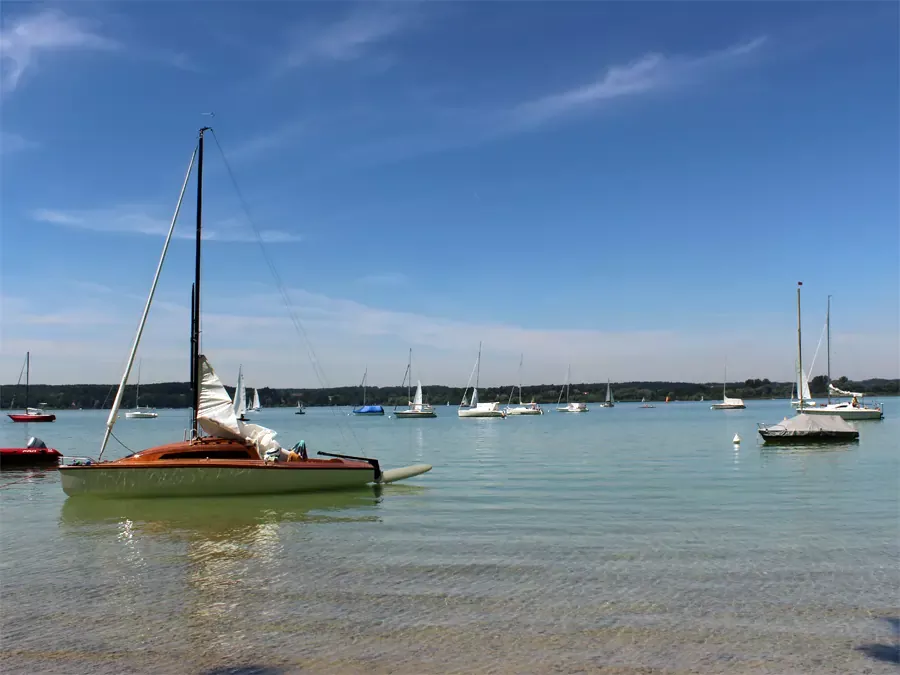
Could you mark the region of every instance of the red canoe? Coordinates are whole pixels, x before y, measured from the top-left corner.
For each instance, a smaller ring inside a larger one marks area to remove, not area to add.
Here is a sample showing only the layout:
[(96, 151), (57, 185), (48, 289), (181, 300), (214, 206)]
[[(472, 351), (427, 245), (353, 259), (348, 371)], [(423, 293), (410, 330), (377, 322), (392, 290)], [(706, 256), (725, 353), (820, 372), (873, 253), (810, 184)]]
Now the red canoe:
[(62, 457), (62, 453), (55, 449), (43, 447), (35, 447), (29, 448), (0, 448), (0, 467), (46, 465), (50, 464), (57, 465)]
[(30, 422), (34, 423), (43, 422), (53, 422), (56, 418), (55, 414), (42, 413), (38, 414), (31, 414), (24, 413), (20, 414), (10, 414), (8, 415), (13, 422), (25, 423)]

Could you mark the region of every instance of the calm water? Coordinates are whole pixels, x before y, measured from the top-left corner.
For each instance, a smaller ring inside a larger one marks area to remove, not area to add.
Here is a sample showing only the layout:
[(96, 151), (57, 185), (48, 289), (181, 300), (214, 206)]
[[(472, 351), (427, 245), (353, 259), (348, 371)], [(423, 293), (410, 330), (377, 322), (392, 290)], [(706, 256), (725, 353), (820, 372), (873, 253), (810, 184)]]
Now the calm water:
[[(454, 408), (438, 407), (438, 420), (355, 418), (323, 408), (296, 417), (290, 409), (264, 411), (258, 416), (286, 445), (302, 438), (314, 449), (378, 456), (386, 468), (427, 461), (435, 470), (406, 484), (332, 495), (108, 502), (64, 498), (56, 472), (0, 473), (3, 673), (586, 673), (897, 673), (895, 628), (900, 614), (898, 552), (899, 412), (889, 399), (886, 421), (862, 423), (859, 444), (827, 451), (762, 449), (754, 425), (792, 414), (786, 401), (751, 402), (745, 411), (710, 411), (706, 404), (659, 404), (649, 411), (628, 403), (579, 415), (458, 420)], [(31, 428), (0, 421), (0, 445), (21, 444), (30, 431), (65, 453), (96, 455), (104, 413), (61, 412), (56, 423)], [(162, 411), (159, 420), (120, 420), (116, 435), (133, 450), (183, 437), (184, 411)], [(744, 439), (738, 451), (730, 443), (735, 431)]]

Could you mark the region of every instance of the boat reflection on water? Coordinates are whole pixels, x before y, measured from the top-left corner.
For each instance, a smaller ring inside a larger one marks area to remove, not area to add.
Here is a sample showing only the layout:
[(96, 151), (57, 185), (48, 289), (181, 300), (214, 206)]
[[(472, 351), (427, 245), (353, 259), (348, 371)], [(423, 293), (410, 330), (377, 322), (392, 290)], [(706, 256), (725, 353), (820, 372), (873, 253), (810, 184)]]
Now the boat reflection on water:
[(416, 494), (425, 490), (422, 486), (393, 485), (389, 486), (368, 486), (357, 489), (330, 492), (256, 496), (137, 499), (69, 499), (64, 502), (61, 513), (61, 525), (68, 526), (113, 524), (129, 521), (134, 529), (160, 532), (169, 531), (174, 535), (178, 532), (225, 536), (235, 535), (257, 525), (284, 523), (317, 523), (378, 521), (377, 509), (385, 491), (395, 494)]

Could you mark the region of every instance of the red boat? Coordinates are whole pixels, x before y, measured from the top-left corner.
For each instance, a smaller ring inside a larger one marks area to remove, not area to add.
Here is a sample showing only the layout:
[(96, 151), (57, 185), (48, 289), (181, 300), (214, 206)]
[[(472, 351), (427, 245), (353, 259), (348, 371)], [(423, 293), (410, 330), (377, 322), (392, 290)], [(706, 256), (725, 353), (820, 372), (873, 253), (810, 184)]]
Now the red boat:
[(45, 413), (42, 409), (28, 407), (30, 376), (30, 352), (26, 352), (26, 359), (24, 367), (26, 379), (25, 388), (25, 412), (16, 414), (14, 413), (7, 414), (13, 422), (24, 423), (54, 422), (56, 418), (55, 414)]
[(0, 448), (0, 464), (1, 468), (45, 465), (58, 465), (63, 456), (57, 449), (48, 448), (41, 439), (31, 438), (25, 448)]

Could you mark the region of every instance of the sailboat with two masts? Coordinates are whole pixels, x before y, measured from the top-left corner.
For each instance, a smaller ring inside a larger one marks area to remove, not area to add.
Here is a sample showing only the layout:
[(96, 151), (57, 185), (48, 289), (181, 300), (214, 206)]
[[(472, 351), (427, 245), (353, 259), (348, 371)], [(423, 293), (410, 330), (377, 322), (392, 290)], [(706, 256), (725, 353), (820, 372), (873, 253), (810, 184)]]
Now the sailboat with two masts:
[[(166, 497), (288, 493), (339, 489), (394, 482), (427, 472), (432, 466), (421, 464), (393, 470), (382, 470), (377, 459), (319, 452), (329, 459), (309, 458), (303, 440), (287, 450), (276, 441), (274, 430), (240, 421), (235, 414), (234, 404), (207, 358), (200, 350), (201, 320), (202, 179), (204, 135), (210, 128), (204, 127), (200, 132), (184, 181), (145, 306), (107, 423), (98, 458), (77, 458), (73, 463), (58, 467), (61, 487), (68, 496), (90, 495), (94, 497)], [(101, 461), (117, 420), (127, 382), (140, 343), (195, 160), (197, 164), (197, 201), (194, 280), (192, 290), (190, 376), (192, 405), (190, 429), (182, 440), (132, 453), (120, 459)]]
[(435, 409), (429, 404), (424, 402), (421, 382), (417, 380), (417, 385), (414, 397), (410, 400), (411, 380), (411, 355), (412, 351), (410, 347), (409, 354), (408, 364), (401, 387), (406, 383), (408, 406), (406, 409), (394, 409), (394, 416), (401, 419), (420, 418), (437, 418)]
[[(566, 381), (563, 389), (561, 389), (557, 405), (556, 412), (564, 412), (577, 413), (586, 412), (589, 410), (586, 403), (581, 402), (569, 401), (571, 371), (570, 364), (567, 369)], [(566, 405), (562, 406), (563, 393), (565, 393)]]
[(352, 410), (353, 415), (384, 415), (384, 408), (380, 405), (370, 405), (366, 403), (367, 387), (367, 367), (366, 369), (361, 384), (363, 399), (362, 405)]
[[(511, 391), (507, 406), (505, 411), (507, 415), (512, 415), (516, 416), (523, 415), (543, 415), (543, 408), (532, 400), (530, 404), (523, 404), (522, 399), (522, 371), (524, 355), (520, 355), (519, 374), (519, 382), (517, 387), (513, 387)], [(512, 398), (517, 388), (518, 390), (518, 406), (512, 406)]]
[[(478, 396), (478, 392), (480, 376), (480, 363), (482, 348), (482, 343), (480, 342), (476, 362), (465, 389), (462, 400), (458, 408), (458, 417), (463, 418), (506, 418), (506, 412), (500, 409), (499, 402), (479, 402)], [(470, 400), (466, 399), (473, 375), (475, 376), (475, 386), (472, 391), (472, 396)]]
[(140, 377), (142, 364), (139, 360), (138, 374), (136, 387), (135, 408), (134, 410), (126, 412), (124, 416), (128, 419), (153, 419), (158, 418), (158, 413), (148, 407), (141, 409), (139, 405), (139, 397)]

